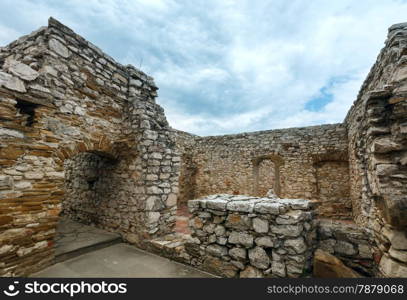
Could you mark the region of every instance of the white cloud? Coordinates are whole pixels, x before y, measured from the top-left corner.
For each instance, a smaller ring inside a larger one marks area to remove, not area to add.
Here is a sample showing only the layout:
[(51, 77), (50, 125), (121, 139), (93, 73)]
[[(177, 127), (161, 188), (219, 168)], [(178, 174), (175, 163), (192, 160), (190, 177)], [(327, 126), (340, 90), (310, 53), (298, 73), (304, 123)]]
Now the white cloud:
[[(165, 108), (170, 124), (175, 128), (203, 135), (217, 134), (338, 122), (342, 121), (356, 96), (360, 86), (383, 45), (388, 27), (394, 23), (406, 21), (407, 2), (397, 0), (390, 1), (370, 0), (357, 1), (347, 0), (317, 1), (285, 0), (255, 1), (248, 0), (232, 1), (120, 0), (74, 0), (65, 2), (20, 0), (18, 11), (12, 9), (13, 0), (5, 0), (0, 15), (0, 43), (6, 43), (45, 24), (51, 14), (122, 62), (139, 66), (155, 78), (160, 89), (158, 102)], [(320, 90), (325, 87), (332, 96), (332, 101), (317, 111), (305, 110), (306, 103), (320, 94)]]

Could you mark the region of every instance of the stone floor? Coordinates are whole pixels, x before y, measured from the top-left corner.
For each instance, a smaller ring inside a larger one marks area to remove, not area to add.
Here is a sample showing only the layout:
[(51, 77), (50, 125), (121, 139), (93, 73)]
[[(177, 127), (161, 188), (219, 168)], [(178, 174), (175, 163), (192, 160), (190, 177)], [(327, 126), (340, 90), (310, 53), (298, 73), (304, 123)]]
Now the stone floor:
[(128, 244), (120, 243), (101, 249), (87, 253), (54, 265), (31, 276), (34, 277), (70, 277), (74, 278), (97, 277), (121, 277), (144, 278), (208, 278), (214, 276), (185, 265), (170, 260), (138, 249)]
[(57, 227), (57, 234), (55, 242), (56, 244), (56, 257), (58, 262), (68, 259), (81, 254), (115, 244), (122, 241), (119, 234), (112, 233), (90, 226), (85, 225), (71, 220), (62, 216)]

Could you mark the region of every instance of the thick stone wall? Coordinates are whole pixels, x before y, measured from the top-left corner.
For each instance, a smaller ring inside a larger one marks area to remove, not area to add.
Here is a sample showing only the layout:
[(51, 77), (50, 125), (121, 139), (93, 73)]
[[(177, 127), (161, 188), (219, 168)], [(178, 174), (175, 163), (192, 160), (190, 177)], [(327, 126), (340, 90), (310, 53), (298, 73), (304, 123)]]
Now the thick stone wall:
[[(349, 181), (346, 128), (341, 124), (274, 130), (233, 135), (206, 137), (194, 137), (194, 146), (183, 150), (189, 162), (183, 169), (187, 170), (187, 174), (194, 172), (192, 176), (188, 176), (189, 181), (180, 183), (181, 191), (185, 185), (194, 190), (190, 193), (195, 198), (217, 193), (240, 194), (259, 196), (265, 196), (269, 189), (273, 189), (276, 194), (283, 198), (299, 198), (320, 200), (319, 212), (321, 216), (332, 217), (343, 219), (351, 219), (351, 205), (349, 195)], [(191, 137), (182, 138), (190, 141)]]
[(224, 277), (298, 277), (306, 275), (310, 271), (312, 255), (316, 241), (316, 229), (314, 220), (313, 203), (307, 200), (297, 199), (280, 199), (262, 198), (239, 195), (212, 195), (201, 199), (188, 201), (188, 205), (192, 215), (190, 223), (194, 240), (187, 245), (186, 250), (195, 260), (195, 265), (200, 268)]
[[(81, 179), (72, 178), (83, 175), (90, 170), (76, 164), (78, 155), (85, 153), (106, 157), (117, 162), (111, 175), (115, 178), (106, 197), (110, 194), (115, 194), (115, 207), (101, 203), (97, 225), (103, 228), (121, 233), (125, 239), (142, 247), (145, 239), (171, 232), (175, 217), (180, 159), (162, 109), (155, 102), (157, 88), (151, 78), (133, 67), (120, 65), (96, 47), (54, 19), (50, 19), (48, 26), (20, 39), (1, 49), (0, 56), (0, 234), (0, 275), (9, 276), (27, 275), (51, 263), (54, 256), (54, 243), (55, 229), (61, 209), (61, 204), (66, 200), (65, 213), (84, 222), (94, 222), (86, 218), (96, 217), (95, 212), (83, 213), (90, 208)], [(100, 176), (94, 179), (94, 186), (100, 188), (104, 177)], [(89, 168), (93, 168), (93, 160), (87, 160)]]
[(383, 48), (362, 87), (356, 100), (345, 121), (349, 134), (350, 177), (351, 187), (351, 197), (356, 222), (361, 226), (367, 227), (374, 231), (376, 242), (379, 246), (383, 257), (380, 262), (380, 269), (384, 276), (394, 276), (407, 277), (407, 138), (407, 45), (407, 23), (390, 26), (388, 37)]

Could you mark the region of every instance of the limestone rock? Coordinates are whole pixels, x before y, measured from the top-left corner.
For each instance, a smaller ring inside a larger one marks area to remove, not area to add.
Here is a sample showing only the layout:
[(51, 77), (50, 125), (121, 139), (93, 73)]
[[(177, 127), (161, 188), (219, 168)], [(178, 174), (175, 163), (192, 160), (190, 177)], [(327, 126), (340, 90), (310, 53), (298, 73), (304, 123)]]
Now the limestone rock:
[(228, 250), (226, 247), (218, 245), (214, 244), (216, 245), (209, 245), (206, 250), (207, 253), (216, 257), (220, 257), (225, 256), (228, 254)]
[(252, 212), (253, 210), (254, 204), (248, 201), (230, 201), (227, 205), (227, 209), (231, 211), (242, 212)]
[(240, 244), (246, 247), (251, 247), (253, 244), (253, 236), (243, 232), (240, 232), (232, 231), (228, 239), (228, 242), (232, 244)]
[(394, 258), (394, 259), (402, 262), (407, 263), (407, 251), (397, 250), (395, 248), (391, 247), (389, 251), (389, 253), (390, 257)]
[(293, 210), (295, 211), (291, 211), (285, 214), (279, 215), (276, 219), (276, 223), (279, 224), (287, 225), (296, 224), (306, 218), (306, 213), (300, 210)]
[(63, 43), (56, 39), (52, 38), (51, 40), (50, 38), (49, 45), (50, 49), (52, 50), (64, 58), (68, 58), (70, 55), (70, 53), (68, 49)]
[(254, 230), (258, 233), (267, 233), (269, 229), (269, 225), (268, 221), (258, 218), (254, 218), (253, 221), (253, 226)]
[(296, 224), (298, 225), (274, 225), (270, 228), (273, 233), (282, 235), (290, 237), (296, 237), (300, 235), (303, 230), (303, 226), (300, 224)]
[(253, 266), (248, 266), (247, 268), (240, 272), (240, 278), (260, 278), (264, 277), (262, 272), (256, 268), (252, 267)]
[(286, 247), (291, 248), (298, 254), (303, 253), (307, 248), (307, 246), (302, 236), (298, 238), (285, 240), (284, 245)]
[(230, 277), (234, 277), (237, 275), (238, 269), (236, 266), (229, 262), (224, 261), (218, 258), (210, 256), (207, 256), (204, 261), (202, 265), (202, 268), (207, 271), (214, 274), (225, 277), (232, 278)]
[(381, 259), (379, 266), (380, 271), (382, 272), (385, 277), (397, 277), (406, 278), (407, 276), (407, 266), (404, 264), (397, 262), (389, 257), (388, 255), (384, 255)]
[(247, 252), (246, 249), (242, 248), (238, 248), (236, 247), (229, 250), (229, 255), (233, 258), (237, 260), (245, 260), (247, 256)]
[(26, 89), (24, 83), (19, 78), (15, 77), (11, 77), (11, 78), (4, 82), (2, 85), (7, 88), (18, 92), (25, 93), (26, 91)]
[(249, 254), (248, 254), (250, 261), (251, 265), (260, 269), (266, 269), (269, 267), (270, 263), (270, 259), (264, 249), (260, 247), (256, 247), (254, 248), (249, 250)]
[(271, 237), (267, 236), (262, 236), (264, 237), (259, 237), (255, 239), (255, 242), (258, 246), (266, 248), (270, 248), (274, 247), (274, 243)]
[(339, 259), (332, 255), (319, 249), (314, 253), (314, 264), (313, 273), (314, 277), (321, 278), (358, 278), (363, 277), (355, 271), (344, 265)]
[(284, 263), (282, 262), (273, 260), (271, 266), (271, 273), (273, 276), (280, 277), (286, 277), (286, 267)]
[(399, 250), (407, 250), (407, 236), (405, 232), (391, 229), (385, 227), (383, 230), (383, 234), (387, 237), (391, 244), (394, 249)]
[(278, 203), (271, 203), (265, 202), (261, 202), (254, 205), (254, 211), (258, 213), (268, 214), (272, 214), (276, 215), (280, 214), (280, 209), (284, 207), (282, 204)]
[(5, 68), (8, 69), (9, 72), (23, 80), (30, 81), (35, 80), (39, 75), (40, 74), (29, 66), (25, 64), (15, 60), (6, 60)]
[(335, 252), (342, 255), (351, 256), (357, 254), (357, 250), (355, 248), (351, 243), (344, 241), (340, 240), (339, 242), (338, 240), (334, 247)]
[(225, 225), (228, 228), (239, 230), (246, 230), (250, 229), (251, 225), (252, 225), (251, 220), (247, 215), (233, 214), (229, 214), (227, 217)]

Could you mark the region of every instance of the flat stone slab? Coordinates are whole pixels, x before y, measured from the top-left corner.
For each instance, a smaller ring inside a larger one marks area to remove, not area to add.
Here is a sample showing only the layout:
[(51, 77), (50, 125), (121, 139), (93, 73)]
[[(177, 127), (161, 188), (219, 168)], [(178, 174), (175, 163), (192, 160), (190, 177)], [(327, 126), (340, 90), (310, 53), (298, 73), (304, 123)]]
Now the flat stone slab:
[(100, 229), (73, 221), (67, 218), (61, 218), (61, 219), (57, 226), (56, 253), (57, 261), (61, 259), (57, 258), (81, 250), (97, 248), (101, 246), (121, 242), (121, 237), (119, 234), (113, 233)]
[(30, 277), (67, 277), (78, 278), (101, 277), (106, 277), (151, 278), (209, 278), (214, 276), (196, 269), (170, 260), (141, 250), (127, 244), (120, 243), (82, 255), (54, 265), (44, 270), (34, 274)]

